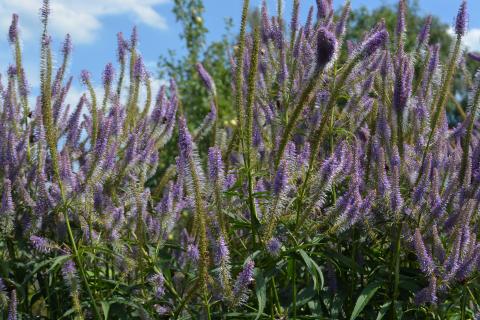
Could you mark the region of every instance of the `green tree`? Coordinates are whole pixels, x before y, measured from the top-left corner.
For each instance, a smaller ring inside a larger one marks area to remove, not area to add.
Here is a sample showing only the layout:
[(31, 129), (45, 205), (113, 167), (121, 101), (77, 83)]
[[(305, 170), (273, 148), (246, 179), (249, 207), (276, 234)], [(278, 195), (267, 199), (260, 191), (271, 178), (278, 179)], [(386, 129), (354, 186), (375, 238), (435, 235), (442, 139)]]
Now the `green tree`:
[[(384, 19), (387, 28), (391, 35), (394, 34), (397, 21), (397, 7), (394, 5), (383, 5), (372, 10), (365, 7), (361, 7), (352, 11), (350, 17), (346, 35), (347, 39), (356, 40), (360, 40), (365, 31), (371, 29), (379, 20)], [(408, 27), (405, 42), (407, 50), (412, 48), (416, 44), (417, 36), (426, 21), (427, 17), (419, 15), (420, 9), (418, 1), (410, 1), (407, 6), (406, 23)], [(452, 38), (448, 33), (449, 25), (441, 22), (438, 17), (432, 16), (432, 22), (430, 30), (430, 44), (442, 43), (441, 52), (442, 60), (448, 56), (452, 42)]]
[[(219, 41), (214, 41), (208, 44), (206, 42), (206, 36), (209, 30), (205, 27), (203, 16), (204, 8), (202, 0), (175, 0), (173, 10), (177, 22), (181, 23), (182, 31), (179, 35), (184, 42), (187, 53), (183, 56), (179, 56), (174, 50), (170, 50), (166, 56), (160, 56), (158, 64), (158, 78), (163, 79), (172, 78), (176, 80), (180, 98), (181, 107), (191, 129), (198, 128), (210, 110), (208, 94), (196, 70), (195, 64), (200, 61), (215, 81), (217, 96), (217, 113), (219, 122), (227, 121), (233, 118), (231, 76), (230, 51), (232, 47), (230, 29), (232, 25), (232, 19), (225, 19), (225, 33)], [(167, 169), (176, 162), (174, 160), (178, 153), (176, 132), (172, 139), (159, 154), (160, 158), (158, 171), (148, 183), (153, 185), (158, 183), (162, 177), (168, 176)], [(211, 140), (206, 137), (199, 142), (201, 150), (208, 150), (208, 146)]]
[(177, 21), (182, 25), (182, 32), (180, 36), (184, 43), (188, 53), (180, 58), (175, 51), (170, 50), (167, 56), (161, 56), (158, 65), (160, 78), (173, 77), (177, 82), (183, 107), (191, 127), (198, 127), (209, 110), (208, 96), (195, 68), (196, 62), (201, 62), (215, 81), (217, 89), (219, 116), (221, 121), (229, 119), (233, 113), (231, 103), (231, 77), (229, 52), (231, 48), (231, 37), (228, 33), (232, 24), (231, 18), (226, 20), (226, 31), (221, 40), (212, 42), (207, 45), (206, 40), (207, 29), (204, 24), (203, 14), (204, 8), (202, 0), (175, 0), (173, 11)]

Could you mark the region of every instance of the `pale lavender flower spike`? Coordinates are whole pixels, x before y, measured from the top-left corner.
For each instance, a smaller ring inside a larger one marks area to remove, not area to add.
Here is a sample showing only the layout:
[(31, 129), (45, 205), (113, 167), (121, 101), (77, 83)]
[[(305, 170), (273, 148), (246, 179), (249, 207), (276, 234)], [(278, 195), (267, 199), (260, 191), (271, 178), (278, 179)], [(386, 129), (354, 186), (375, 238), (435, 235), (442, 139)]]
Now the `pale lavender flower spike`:
[(229, 257), (230, 255), (228, 247), (223, 236), (220, 236), (219, 240), (218, 241), (218, 245), (216, 254), (215, 259), (216, 257), (217, 264), (226, 263), (228, 264), (230, 259)]
[(85, 86), (90, 80), (90, 76), (91, 78), (90, 72), (87, 70), (82, 70), (80, 76), (82, 82)]
[(17, 320), (17, 294), (15, 289), (11, 290), (10, 299), (8, 311), (8, 320)]
[(193, 151), (193, 144), (191, 135), (186, 125), (186, 121), (185, 118), (181, 117), (178, 122), (179, 122), (179, 139), (180, 153), (183, 158), (186, 159), (190, 157)]
[(30, 241), (34, 249), (41, 253), (48, 253), (51, 251), (52, 247), (52, 246), (49, 241), (44, 238), (33, 235), (30, 237)]
[(372, 55), (374, 53), (380, 48), (387, 42), (389, 36), (387, 31), (385, 29), (381, 29), (370, 36), (365, 42), (362, 47), (361, 51), (361, 55), (368, 57)]
[(118, 58), (120, 62), (124, 62), (125, 61), (125, 57), (127, 53), (128, 48), (128, 42), (124, 39), (123, 34), (124, 33), (121, 32), (117, 33), (117, 52)]
[(210, 94), (216, 95), (216, 89), (215, 84), (212, 78), (201, 63), (197, 63), (196, 65), (196, 69), (202, 81)]
[(414, 245), (417, 255), (421, 270), (427, 274), (431, 275), (434, 271), (435, 270), (434, 265), (432, 259), (425, 246), (420, 230), (418, 228), (415, 230), (414, 239)]
[(210, 149), (209, 147), (208, 158), (209, 178), (213, 181), (221, 181), (223, 180), (224, 172), (224, 167), (223, 162), (221, 156), (221, 150), (217, 147), (211, 147)]
[(280, 164), (274, 179), (273, 186), (273, 193), (277, 196), (283, 193), (287, 187), (288, 183), (288, 179), (287, 164), (285, 160), (283, 160)]
[(138, 79), (143, 79), (146, 73), (145, 68), (143, 63), (143, 59), (141, 56), (137, 56), (134, 66), (134, 77)]
[(8, 215), (9, 214), (13, 214), (13, 213), (15, 209), (14, 204), (12, 198), (12, 192), (11, 183), (9, 179), (5, 179), (3, 185), (2, 201), (1, 205), (0, 214)]
[(253, 260), (248, 260), (245, 264), (243, 269), (237, 277), (235, 284), (233, 288), (233, 294), (236, 302), (239, 304), (246, 302), (248, 295), (247, 296), (248, 291), (248, 287), (253, 280), (253, 273), (255, 265)]
[(270, 240), (267, 245), (267, 249), (269, 253), (273, 256), (278, 256), (280, 253), (282, 244), (281, 243), (278, 239), (274, 237), (275, 238), (270, 239)]
[(149, 281), (151, 284), (155, 293), (155, 296), (157, 299), (162, 297), (164, 295), (165, 291), (164, 283), (165, 281), (164, 277), (161, 273), (157, 273), (149, 278)]

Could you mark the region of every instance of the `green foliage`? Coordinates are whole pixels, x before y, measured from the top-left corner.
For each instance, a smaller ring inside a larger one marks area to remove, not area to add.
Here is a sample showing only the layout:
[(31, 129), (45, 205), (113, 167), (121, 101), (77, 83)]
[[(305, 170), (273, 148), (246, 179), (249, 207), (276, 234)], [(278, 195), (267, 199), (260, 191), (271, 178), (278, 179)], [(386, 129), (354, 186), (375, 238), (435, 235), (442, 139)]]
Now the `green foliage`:
[[(347, 30), (346, 38), (353, 40), (361, 40), (362, 35), (379, 21), (383, 19), (390, 34), (393, 36), (397, 22), (397, 7), (392, 5), (382, 5), (370, 11), (368, 8), (364, 7), (352, 11)], [(423, 16), (419, 15), (420, 9), (418, 1), (409, 1), (406, 19), (407, 31), (405, 41), (406, 49), (411, 50), (415, 45), (419, 33), (426, 20), (427, 16)], [(430, 34), (430, 43), (434, 44), (441, 43), (441, 59), (446, 58), (450, 52), (450, 48), (452, 43), (452, 38), (448, 33), (449, 25), (441, 22), (438, 17), (433, 16)]]
[[(226, 27), (225, 33), (220, 40), (206, 44), (206, 37), (208, 30), (204, 25), (203, 13), (204, 9), (203, 0), (175, 0), (173, 11), (177, 22), (181, 24), (182, 32), (178, 35), (184, 42), (187, 51), (185, 56), (180, 56), (173, 50), (169, 50), (168, 56), (160, 56), (158, 64), (158, 78), (163, 79), (172, 78), (176, 80), (182, 109), (187, 119), (190, 128), (197, 128), (200, 124), (210, 109), (208, 94), (195, 68), (195, 63), (200, 62), (210, 74), (215, 82), (217, 93), (218, 119), (220, 123), (231, 120), (234, 114), (233, 106), (231, 102), (233, 99), (231, 83), (232, 79), (231, 74), (230, 56), (232, 36), (230, 32), (232, 25), (232, 19), (226, 19), (225, 23)], [(160, 166), (152, 181), (165, 172), (177, 154), (177, 145), (176, 134), (171, 141), (164, 148), (164, 152), (160, 152)], [(206, 146), (208, 141), (201, 141), (200, 144)]]
[(212, 42), (207, 45), (206, 40), (207, 29), (204, 25), (203, 14), (204, 8), (202, 0), (175, 0), (173, 11), (177, 20), (182, 26), (182, 32), (179, 36), (184, 41), (187, 52), (185, 56), (179, 57), (175, 51), (170, 50), (168, 56), (161, 56), (158, 63), (160, 79), (172, 77), (177, 81), (184, 112), (191, 127), (198, 127), (210, 108), (207, 92), (202, 84), (195, 68), (196, 62), (201, 62), (205, 68), (215, 80), (217, 91), (220, 120), (230, 120), (233, 114), (231, 83), (231, 71), (229, 54), (232, 46), (229, 31), (232, 25), (231, 19), (226, 19), (226, 33), (221, 40)]

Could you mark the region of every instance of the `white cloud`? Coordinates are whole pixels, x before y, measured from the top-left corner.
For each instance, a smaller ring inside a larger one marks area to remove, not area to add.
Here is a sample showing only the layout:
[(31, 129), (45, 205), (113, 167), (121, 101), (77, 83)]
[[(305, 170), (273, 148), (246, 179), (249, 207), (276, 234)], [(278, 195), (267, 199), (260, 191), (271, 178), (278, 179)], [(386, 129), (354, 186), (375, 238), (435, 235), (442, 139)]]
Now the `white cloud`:
[[(102, 27), (101, 18), (106, 16), (123, 15), (130, 15), (137, 23), (141, 23), (157, 29), (167, 29), (166, 20), (155, 10), (154, 6), (166, 3), (170, 0), (51, 0), (51, 8), (50, 29), (54, 36), (63, 37), (66, 33), (70, 33), (75, 43), (91, 43), (95, 38), (96, 32)], [(3, 30), (7, 30), (12, 12), (20, 15), (20, 24), (23, 35), (23, 37), (29, 39), (33, 34), (37, 34), (40, 26), (39, 17), (39, 9), (41, 5), (41, 1), (37, 0), (0, 0), (0, 26)]]
[(480, 29), (472, 29), (467, 32), (467, 33), (464, 39), (464, 42), (465, 46), (474, 51), (480, 51)]
[[(463, 44), (468, 50), (475, 51), (480, 51), (480, 29), (476, 28), (472, 28), (474, 29), (469, 29), (463, 38)], [(451, 28), (449, 28), (448, 32), (453, 38), (455, 35), (455, 31)]]

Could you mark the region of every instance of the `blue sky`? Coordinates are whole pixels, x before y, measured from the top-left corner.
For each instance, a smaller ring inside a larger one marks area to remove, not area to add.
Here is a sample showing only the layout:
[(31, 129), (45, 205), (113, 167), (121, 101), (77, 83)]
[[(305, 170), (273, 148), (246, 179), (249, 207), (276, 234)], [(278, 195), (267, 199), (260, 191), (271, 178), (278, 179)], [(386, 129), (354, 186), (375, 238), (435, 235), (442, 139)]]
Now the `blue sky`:
[[(75, 80), (69, 101), (74, 104), (84, 90), (78, 80), (81, 69), (86, 69), (91, 72), (96, 85), (100, 85), (101, 70), (106, 63), (115, 61), (116, 33), (121, 31), (128, 37), (133, 24), (138, 26), (140, 40), (140, 50), (150, 72), (156, 72), (155, 66), (159, 55), (165, 54), (171, 48), (181, 55), (184, 51), (183, 44), (179, 37), (180, 25), (176, 23), (172, 12), (173, 0), (51, 0), (52, 14), (50, 28), (56, 50), (60, 49), (63, 37), (68, 31), (72, 36), (74, 46), (73, 57), (68, 70)], [(25, 64), (30, 85), (35, 93), (38, 89), (39, 69), (38, 65), (40, 24), (38, 17), (38, 10), (41, 0), (0, 0), (0, 27), (6, 36), (0, 38), (0, 67), (3, 73), (12, 61), (7, 36), (12, 12), (20, 15), (20, 25)], [(238, 30), (238, 22), (242, 4), (242, 0), (204, 0), (205, 8), (204, 18), (206, 26), (209, 30), (208, 41), (220, 39), (225, 30), (224, 18), (232, 16), (235, 26), (234, 31)], [(461, 0), (420, 0), (421, 14), (431, 13), (440, 17), (442, 21), (452, 24)], [(470, 31), (465, 42), (473, 49), (480, 50), (480, 0), (469, 0), (470, 25)], [(364, 6), (373, 8), (383, 4), (395, 4), (396, 0), (351, 0), (353, 8)], [(301, 0), (301, 12), (304, 19), (309, 6), (314, 4), (315, 0)], [(284, 0), (285, 13), (288, 18), (293, 0)], [(276, 8), (276, 0), (267, 0), (270, 9)], [(258, 6), (262, 0), (251, 0), (252, 6)], [(343, 1), (334, 0), (335, 7), (341, 6)], [(153, 86), (158, 86), (161, 81), (157, 81)]]

